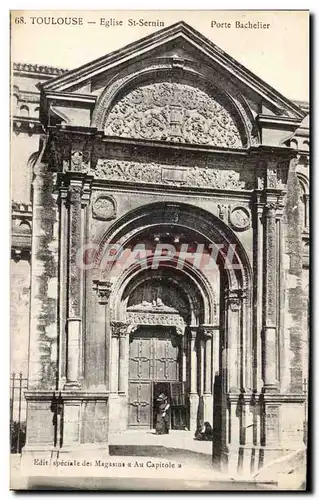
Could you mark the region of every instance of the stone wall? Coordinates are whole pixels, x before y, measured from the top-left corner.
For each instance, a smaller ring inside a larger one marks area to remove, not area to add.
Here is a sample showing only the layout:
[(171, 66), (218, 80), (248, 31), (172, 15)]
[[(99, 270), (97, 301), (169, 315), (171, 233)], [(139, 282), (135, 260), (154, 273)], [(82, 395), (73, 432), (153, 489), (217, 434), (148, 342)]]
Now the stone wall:
[(26, 377), (28, 373), (28, 354), (29, 332), (30, 282), (30, 261), (22, 259), (18, 261), (11, 261), (11, 265), (10, 274), (11, 278), (10, 289), (11, 295), (10, 299), (11, 333), (11, 344), (10, 351), (11, 355), (10, 370), (16, 373), (22, 372), (23, 376)]
[(284, 210), (283, 229), (283, 252), (284, 286), (285, 294), (283, 303), (284, 311), (284, 320), (283, 339), (285, 344), (285, 348), (281, 358), (282, 374), (282, 392), (297, 393), (302, 392), (303, 386), (303, 347), (302, 333), (304, 325), (304, 316), (306, 312), (304, 307), (303, 298), (302, 273), (302, 224), (299, 199), (300, 197), (299, 182), (296, 173), (296, 163), (293, 161), (290, 166), (288, 177), (286, 202)]
[(53, 193), (54, 189), (55, 177), (48, 169), (47, 165), (39, 163), (36, 167), (33, 184), (33, 219), (32, 252), (31, 262), (32, 270), (31, 287), (32, 291), (31, 306), (31, 320), (30, 337), (31, 341), (30, 358), (29, 388), (37, 388), (48, 389), (55, 388), (57, 373), (57, 337), (58, 333), (57, 308), (58, 286), (58, 214), (56, 197)]

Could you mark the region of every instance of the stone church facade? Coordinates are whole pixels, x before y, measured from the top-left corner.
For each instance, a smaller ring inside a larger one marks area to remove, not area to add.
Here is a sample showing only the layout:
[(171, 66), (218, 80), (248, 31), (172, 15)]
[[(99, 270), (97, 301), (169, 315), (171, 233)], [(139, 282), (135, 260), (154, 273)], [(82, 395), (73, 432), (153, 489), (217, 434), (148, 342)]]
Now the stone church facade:
[(155, 401), (160, 392), (166, 392), (171, 402), (171, 428), (193, 433), (199, 421), (209, 421), (214, 428), (213, 457), (215, 464), (246, 464), (253, 469), (269, 460), (305, 446), (305, 412), (308, 371), (309, 147), (308, 104), (291, 102), (230, 57), (191, 27), (180, 22), (72, 71), (17, 63), (13, 65), (12, 172), (12, 364), (18, 363), (28, 376), (27, 403), (27, 438), (24, 452), (72, 451), (89, 446), (106, 449), (110, 434), (131, 429), (148, 430), (154, 426)]

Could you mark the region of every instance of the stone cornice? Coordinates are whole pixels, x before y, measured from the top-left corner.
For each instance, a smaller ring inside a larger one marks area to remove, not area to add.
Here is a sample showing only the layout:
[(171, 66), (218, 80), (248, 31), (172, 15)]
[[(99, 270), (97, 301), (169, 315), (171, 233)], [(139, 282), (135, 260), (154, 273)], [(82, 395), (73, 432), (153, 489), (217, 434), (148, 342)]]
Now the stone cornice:
[(80, 67), (44, 85), (44, 88), (52, 90), (66, 90), (72, 86), (81, 84), (102, 72), (115, 68), (123, 63), (127, 63), (140, 57), (144, 57), (155, 49), (161, 49), (165, 55), (164, 45), (173, 42), (182, 46), (189, 44), (197, 51), (198, 59), (207, 60), (216, 65), (221, 73), (227, 73), (236, 84), (246, 86), (275, 108), (278, 115), (291, 115), (302, 118), (307, 114), (292, 101), (286, 98), (230, 56), (195, 29), (183, 21), (180, 21), (149, 35), (107, 55)]
[(27, 117), (17, 116), (13, 116), (12, 121), (13, 130), (17, 133), (18, 133), (22, 132), (30, 134), (35, 133), (39, 134), (44, 132), (43, 127), (41, 123), (38, 118)]
[(78, 390), (74, 391), (40, 390), (31, 390), (24, 391), (24, 395), (27, 401), (33, 401), (37, 402), (42, 401), (49, 401), (62, 399), (63, 400), (73, 400), (77, 401), (82, 400), (104, 400), (108, 399), (109, 393), (108, 391), (99, 392), (95, 391), (94, 392), (88, 391)]
[(284, 126), (285, 128), (290, 127), (294, 130), (301, 124), (302, 120), (302, 118), (298, 118), (292, 117), (269, 115), (259, 114), (256, 119), (260, 124), (264, 125), (266, 124), (271, 125), (275, 125), (277, 128), (281, 126)]
[(54, 103), (55, 105), (62, 104), (69, 104), (73, 105), (75, 104), (79, 104), (85, 107), (93, 108), (98, 97), (94, 95), (84, 94), (79, 94), (67, 92), (57, 92), (51, 91), (45, 94), (45, 98), (50, 102)]
[(60, 76), (68, 72), (70, 70), (55, 67), (51, 66), (31, 63), (17, 63), (13, 62), (13, 69), (14, 73), (29, 73), (41, 75), (56, 76)]

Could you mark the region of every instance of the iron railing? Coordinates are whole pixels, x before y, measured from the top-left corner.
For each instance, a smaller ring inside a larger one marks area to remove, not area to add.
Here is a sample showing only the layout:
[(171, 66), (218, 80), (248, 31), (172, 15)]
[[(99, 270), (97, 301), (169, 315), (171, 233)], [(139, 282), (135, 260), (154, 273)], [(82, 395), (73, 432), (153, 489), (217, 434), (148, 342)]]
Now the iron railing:
[(28, 379), (20, 372), (19, 374), (13, 373), (10, 378), (10, 443), (11, 453), (20, 453), (25, 443), (26, 435), (26, 404), (23, 392), (27, 387), (27, 383)]

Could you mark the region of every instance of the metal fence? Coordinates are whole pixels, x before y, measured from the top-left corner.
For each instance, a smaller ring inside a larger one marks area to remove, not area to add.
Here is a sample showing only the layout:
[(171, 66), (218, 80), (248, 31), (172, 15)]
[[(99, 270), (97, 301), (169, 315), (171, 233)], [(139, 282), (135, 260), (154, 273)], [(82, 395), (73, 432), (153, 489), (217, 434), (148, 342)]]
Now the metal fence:
[(25, 443), (26, 435), (26, 404), (23, 392), (27, 387), (27, 378), (23, 376), (22, 371), (19, 374), (13, 373), (10, 378), (10, 443), (11, 453), (20, 453)]

